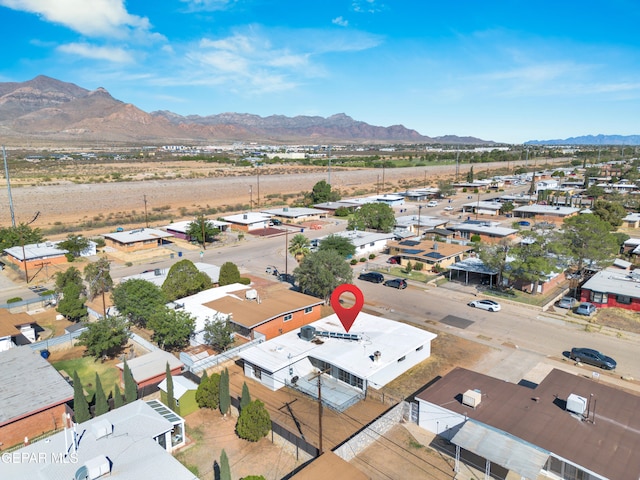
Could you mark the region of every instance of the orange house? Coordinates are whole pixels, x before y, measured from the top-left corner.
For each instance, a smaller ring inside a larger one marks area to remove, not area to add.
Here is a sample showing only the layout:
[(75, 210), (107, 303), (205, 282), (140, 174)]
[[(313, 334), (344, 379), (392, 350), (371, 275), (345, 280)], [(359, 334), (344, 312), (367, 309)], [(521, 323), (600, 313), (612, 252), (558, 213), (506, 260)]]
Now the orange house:
[(244, 299), (236, 296), (228, 296), (209, 302), (205, 306), (222, 313), (230, 315), (229, 321), (237, 334), (249, 339), (254, 339), (256, 332), (268, 340), (316, 321), (320, 319), (323, 300), (284, 288), (279, 283), (257, 290), (248, 290)]
[(171, 234), (160, 230), (149, 228), (141, 228), (135, 230), (103, 234), (106, 246), (111, 247), (123, 252), (129, 252), (152, 249), (161, 246), (168, 241), (164, 240), (174, 236)]
[(28, 272), (32, 272), (47, 266), (67, 263), (67, 259), (65, 255), (69, 251), (62, 249), (58, 249), (55, 243), (47, 242), (12, 247), (4, 250), (6, 254), (6, 259), (10, 262), (16, 265), (22, 270), (26, 267)]

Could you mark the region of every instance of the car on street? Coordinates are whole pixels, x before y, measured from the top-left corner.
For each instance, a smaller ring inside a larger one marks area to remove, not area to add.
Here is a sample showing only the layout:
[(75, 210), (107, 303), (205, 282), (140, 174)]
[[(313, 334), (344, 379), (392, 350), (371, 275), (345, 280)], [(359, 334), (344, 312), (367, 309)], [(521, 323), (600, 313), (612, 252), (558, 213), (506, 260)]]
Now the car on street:
[(453, 207), (449, 205), (445, 207), (444, 210), (447, 211), (452, 211), (453, 209)]
[(492, 300), (486, 299), (481, 300), (475, 300), (468, 303), (468, 305), (474, 308), (478, 308), (486, 310), (492, 312), (496, 312), (501, 310), (501, 305), (497, 302)]
[(377, 283), (383, 283), (385, 279), (383, 275), (377, 272), (367, 272), (365, 273), (361, 273), (358, 277), (359, 280), (368, 281), (368, 282)]
[(614, 370), (618, 363), (612, 358), (596, 350), (588, 348), (572, 348), (569, 357), (577, 362), (587, 364), (609, 370)]
[(271, 219), (270, 222), (270, 226), (280, 226), (282, 225), (282, 221), (278, 219)]
[(577, 300), (572, 297), (566, 296), (562, 298), (556, 303), (557, 308), (571, 309), (577, 304)]
[(530, 226), (530, 222), (528, 221), (519, 221), (518, 224), (520, 226)]
[(426, 204), (428, 208), (429, 207), (434, 207), (438, 205), (438, 202), (433, 200), (431, 201), (430, 201)]
[(596, 311), (597, 309), (594, 304), (587, 302), (583, 302), (579, 304), (575, 311), (576, 314), (580, 315), (589, 316), (593, 315)]
[(407, 288), (407, 284), (406, 280), (398, 278), (393, 278), (395, 279), (390, 279), (385, 281), (384, 284), (386, 286), (395, 288), (399, 289), (403, 289)]

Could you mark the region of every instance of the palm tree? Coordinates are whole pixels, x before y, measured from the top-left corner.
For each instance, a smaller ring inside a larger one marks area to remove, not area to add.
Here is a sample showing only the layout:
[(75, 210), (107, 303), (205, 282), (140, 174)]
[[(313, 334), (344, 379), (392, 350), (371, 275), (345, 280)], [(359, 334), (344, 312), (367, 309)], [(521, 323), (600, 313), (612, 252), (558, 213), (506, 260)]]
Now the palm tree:
[(300, 233), (294, 235), (289, 244), (289, 248), (288, 249), (289, 253), (293, 255), (299, 264), (305, 256), (310, 253), (310, 241), (307, 237)]

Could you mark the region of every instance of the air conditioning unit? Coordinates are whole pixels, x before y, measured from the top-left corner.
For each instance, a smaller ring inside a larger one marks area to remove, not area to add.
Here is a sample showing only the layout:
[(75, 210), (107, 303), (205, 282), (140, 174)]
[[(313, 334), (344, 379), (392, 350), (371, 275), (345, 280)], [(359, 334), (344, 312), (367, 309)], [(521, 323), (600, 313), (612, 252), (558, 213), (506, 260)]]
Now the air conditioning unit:
[(257, 291), (258, 290), (252, 289), (248, 290), (246, 290), (245, 294), (245, 298), (248, 300), (256, 300), (258, 296)]
[(462, 403), (467, 406), (471, 407), (475, 409), (481, 402), (481, 398), (482, 396), (480, 391), (476, 389), (471, 389), (463, 393)]
[(574, 394), (570, 394), (567, 399), (566, 406), (566, 410), (581, 415), (586, 411), (587, 407), (587, 399), (578, 395)]
[(316, 331), (315, 327), (307, 325), (304, 326), (300, 328), (300, 338), (307, 341), (311, 341), (315, 336)]

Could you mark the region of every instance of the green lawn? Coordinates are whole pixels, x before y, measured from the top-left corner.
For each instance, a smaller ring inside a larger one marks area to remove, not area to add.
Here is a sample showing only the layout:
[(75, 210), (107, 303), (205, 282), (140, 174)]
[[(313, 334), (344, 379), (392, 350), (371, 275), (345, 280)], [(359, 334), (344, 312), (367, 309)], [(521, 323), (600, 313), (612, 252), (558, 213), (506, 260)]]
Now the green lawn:
[(95, 393), (95, 374), (98, 373), (104, 390), (108, 397), (110, 391), (113, 391), (116, 382), (119, 382), (119, 369), (115, 366), (120, 360), (111, 360), (103, 362), (99, 361), (95, 361), (92, 357), (83, 357), (81, 358), (56, 361), (51, 364), (59, 371), (63, 370), (68, 374), (70, 378), (73, 378), (73, 372), (77, 371), (85, 391), (91, 396)]

